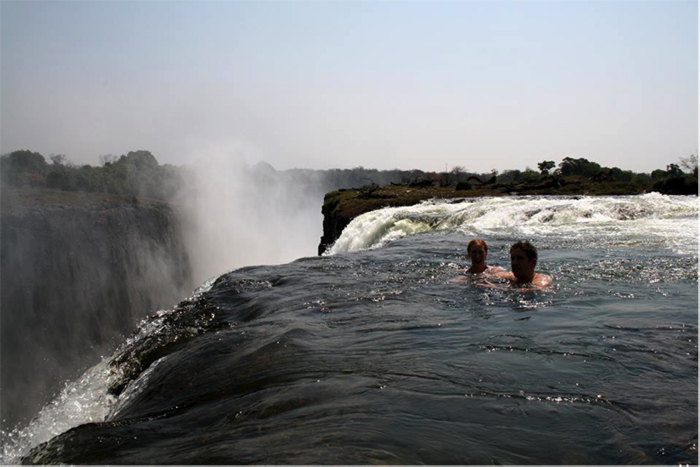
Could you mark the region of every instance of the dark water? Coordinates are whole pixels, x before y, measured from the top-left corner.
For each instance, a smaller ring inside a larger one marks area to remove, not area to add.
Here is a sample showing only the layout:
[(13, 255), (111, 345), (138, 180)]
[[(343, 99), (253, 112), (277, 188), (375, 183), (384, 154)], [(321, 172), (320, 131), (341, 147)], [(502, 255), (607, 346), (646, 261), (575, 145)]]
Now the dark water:
[[(285, 265), (248, 267), (211, 280), (176, 309), (159, 311), (109, 357), (72, 382), (24, 428), (2, 433), (2, 463), (167, 463), (344, 464), (348, 463), (513, 464), (697, 464), (698, 402), (698, 197), (670, 197), (652, 194), (635, 197), (538, 197), (473, 199), (460, 203), (435, 203), (376, 211), (358, 217), (344, 231), (329, 257), (301, 259)], [(485, 289), (472, 284), (448, 284), (467, 263), (465, 242), (475, 234), (488, 239), (490, 263), (507, 267), (508, 245), (519, 237), (533, 240), (540, 250), (539, 268), (556, 279), (549, 291), (520, 292)]]
[[(23, 462), (46, 463), (350, 464), (354, 463), (443, 464), (656, 464), (697, 463), (698, 403), (698, 298), (697, 249), (678, 253), (668, 246), (629, 241), (609, 245), (547, 236), (536, 237), (541, 269), (556, 277), (552, 290), (522, 293), (446, 283), (467, 263), (464, 235), (453, 232), (430, 232), (403, 237), (379, 249), (302, 259), (286, 265), (243, 268), (220, 277), (211, 287), (173, 310), (159, 313), (104, 363), (97, 377), (110, 394), (98, 399), (107, 416), (79, 425), (24, 454)], [(493, 233), (489, 239), (491, 262), (507, 267), (506, 250), (513, 237)]]

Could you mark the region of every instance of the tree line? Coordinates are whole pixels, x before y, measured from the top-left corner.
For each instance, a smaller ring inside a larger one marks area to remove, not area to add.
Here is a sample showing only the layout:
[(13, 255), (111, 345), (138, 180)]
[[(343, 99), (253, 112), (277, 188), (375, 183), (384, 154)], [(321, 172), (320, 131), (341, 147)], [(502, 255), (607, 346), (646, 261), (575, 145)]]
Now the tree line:
[[(418, 186), (453, 186), (468, 190), (474, 183), (533, 184), (554, 178), (575, 178), (599, 182), (624, 183), (642, 191), (681, 192), (685, 194), (697, 194), (698, 157), (694, 154), (649, 173), (637, 173), (615, 167), (609, 168), (583, 158), (564, 157), (559, 164), (547, 159), (537, 164), (538, 172), (529, 168), (522, 170), (492, 171), (488, 173), (470, 172), (460, 165), (446, 172), (426, 172), (419, 170), (381, 170), (364, 168), (320, 170), (294, 169), (279, 172), (266, 163), (244, 168), (246, 177), (256, 183), (267, 184), (282, 180), (324, 191), (330, 191), (342, 188), (358, 188), (370, 184), (383, 185), (394, 183)], [(102, 166), (76, 165), (67, 160), (64, 155), (51, 155), (48, 162), (42, 154), (28, 150), (19, 150), (0, 156), (0, 181), (3, 185), (43, 187), (71, 191), (98, 192), (172, 200), (186, 189), (190, 175), (187, 167), (159, 164), (155, 156), (146, 150), (133, 151), (121, 156), (101, 156)]]
[(64, 155), (53, 155), (49, 157), (51, 164), (39, 153), (26, 150), (20, 150), (0, 156), (0, 182), (12, 186), (27, 186), (51, 188), (69, 191), (97, 192), (137, 196), (168, 200), (175, 196), (184, 185), (183, 171), (179, 168), (171, 165), (160, 165), (154, 156), (147, 150), (132, 151), (120, 157), (104, 156), (102, 167), (86, 165), (78, 166), (68, 161)]

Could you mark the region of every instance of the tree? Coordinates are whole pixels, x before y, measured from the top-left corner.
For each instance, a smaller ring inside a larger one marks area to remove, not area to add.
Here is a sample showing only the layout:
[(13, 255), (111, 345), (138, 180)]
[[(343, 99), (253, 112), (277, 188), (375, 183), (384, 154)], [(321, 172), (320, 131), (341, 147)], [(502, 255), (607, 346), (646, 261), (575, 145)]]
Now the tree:
[(128, 152), (127, 156), (121, 156), (118, 162), (126, 163), (134, 166), (140, 170), (142, 169), (157, 168), (159, 164), (155, 157), (148, 151), (142, 150)]
[(24, 186), (28, 185), (37, 186), (42, 186), (45, 182), (45, 177), (48, 170), (48, 166), (45, 159), (41, 154), (27, 150), (19, 150), (3, 156), (0, 159), (0, 175), (5, 183), (17, 186)]
[(44, 156), (39, 153), (26, 150), (13, 151), (8, 155), (2, 158), (7, 160), (3, 160), (3, 167), (11, 170), (15, 172), (23, 172), (44, 174), (47, 170), (47, 164)]
[(656, 169), (651, 172), (651, 179), (654, 180), (660, 180), (667, 177), (668, 173), (664, 170), (660, 169)]
[(680, 167), (685, 171), (694, 174), (697, 178), (698, 170), (698, 160), (697, 155), (692, 154), (686, 158), (680, 157)]
[(614, 168), (609, 169), (608, 174), (609, 177), (616, 181), (629, 182), (633, 181), (634, 176), (634, 172), (627, 170), (623, 170), (617, 167), (612, 167)]
[(77, 169), (60, 165), (49, 173), (46, 179), (46, 187), (70, 191), (77, 190), (75, 173)]
[(554, 161), (549, 161), (545, 160), (537, 164), (538, 168), (540, 171), (542, 175), (548, 175), (550, 170), (553, 169), (556, 165)]
[(65, 164), (67, 160), (65, 155), (61, 154), (53, 154), (49, 155), (49, 157), (50, 161), (51, 159), (53, 165), (57, 166)]
[(523, 173), (522, 171), (522, 178), (521, 176), (522, 181), (527, 182), (533, 181), (538, 179), (540, 175), (536, 171), (532, 170), (528, 165)]
[(667, 175), (670, 177), (679, 177), (683, 175), (683, 172), (677, 164), (669, 164), (667, 167)]
[(101, 165), (106, 166), (106, 165), (115, 163), (118, 159), (119, 158), (115, 155), (111, 154), (104, 154), (99, 156), (99, 158)]
[(576, 175), (580, 175), (586, 177), (594, 176), (603, 171), (602, 167), (597, 163), (588, 160), (584, 158), (574, 159), (569, 157), (565, 157), (560, 164), (560, 171), (563, 176)]

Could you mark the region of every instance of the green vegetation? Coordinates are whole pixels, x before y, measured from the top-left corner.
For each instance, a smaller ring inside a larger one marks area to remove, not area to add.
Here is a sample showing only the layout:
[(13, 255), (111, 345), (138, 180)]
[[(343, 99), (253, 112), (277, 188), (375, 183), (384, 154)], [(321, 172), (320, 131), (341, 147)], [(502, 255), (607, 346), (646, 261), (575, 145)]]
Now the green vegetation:
[[(609, 168), (583, 158), (564, 157), (558, 165), (553, 161), (545, 160), (537, 164), (539, 172), (529, 168), (479, 174), (458, 166), (449, 171), (439, 173), (416, 170), (398, 170), (382, 171), (360, 167), (349, 169), (316, 170), (294, 169), (279, 173), (267, 164), (261, 164), (249, 170), (248, 176), (258, 184), (264, 185), (280, 179), (293, 181), (297, 186), (319, 187), (325, 191), (365, 187), (359, 196), (366, 200), (376, 199), (381, 193), (375, 187), (396, 184), (409, 188), (448, 193), (454, 196), (479, 196), (519, 194), (633, 194), (655, 191), (671, 194), (697, 194), (697, 155), (692, 155), (649, 173), (637, 173), (615, 167)], [(185, 169), (169, 165), (161, 165), (149, 151), (138, 150), (119, 157), (110, 155), (101, 157), (102, 167), (86, 165), (77, 166), (69, 162), (64, 155), (51, 155), (49, 164), (43, 155), (26, 149), (0, 156), (0, 181), (4, 186), (52, 188), (58, 190), (127, 195), (166, 200), (172, 200), (187, 187), (188, 175)], [(384, 198), (396, 196), (383, 193)]]
[(62, 155), (50, 156), (52, 163), (48, 164), (41, 154), (22, 149), (0, 157), (0, 181), (5, 185), (20, 187), (26, 186), (50, 188), (59, 190), (128, 195), (167, 200), (171, 199), (184, 184), (181, 169), (168, 165), (160, 165), (154, 156), (148, 151), (133, 151), (118, 158), (104, 158), (104, 164), (101, 168), (88, 165), (78, 166), (72, 164)]
[(550, 170), (556, 167), (556, 163), (553, 161), (546, 161), (546, 160), (539, 163), (538, 164), (538, 169), (540, 169), (542, 175), (548, 175)]

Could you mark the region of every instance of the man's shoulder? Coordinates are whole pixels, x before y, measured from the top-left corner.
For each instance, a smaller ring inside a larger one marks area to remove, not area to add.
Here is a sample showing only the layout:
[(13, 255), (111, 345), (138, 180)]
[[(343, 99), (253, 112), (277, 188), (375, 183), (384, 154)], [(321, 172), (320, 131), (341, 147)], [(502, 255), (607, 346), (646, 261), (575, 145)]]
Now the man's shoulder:
[(539, 286), (539, 287), (543, 287), (547, 286), (551, 284), (553, 280), (552, 277), (546, 274), (540, 273), (536, 273), (536, 274), (533, 280), (533, 284)]

